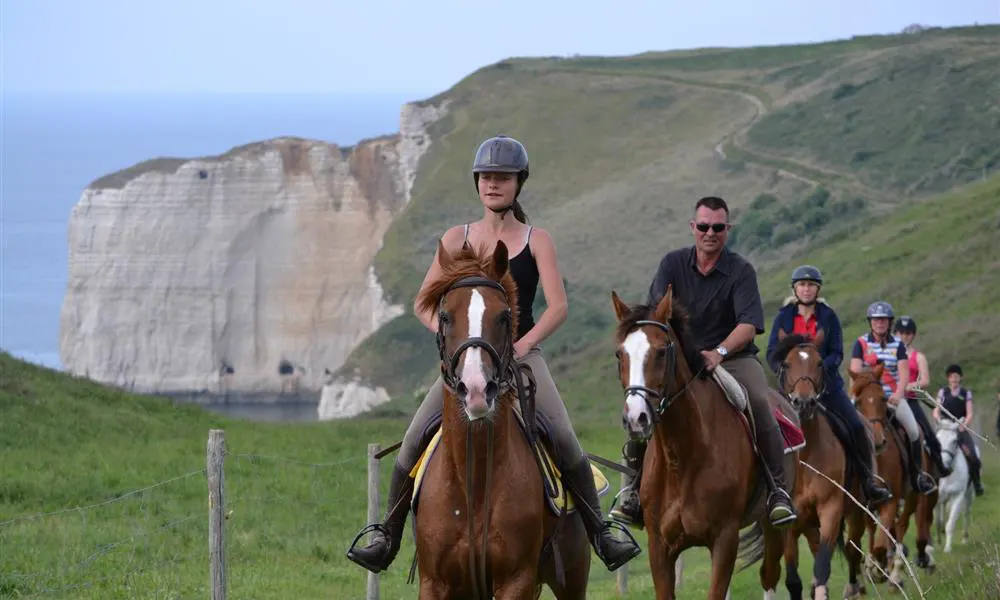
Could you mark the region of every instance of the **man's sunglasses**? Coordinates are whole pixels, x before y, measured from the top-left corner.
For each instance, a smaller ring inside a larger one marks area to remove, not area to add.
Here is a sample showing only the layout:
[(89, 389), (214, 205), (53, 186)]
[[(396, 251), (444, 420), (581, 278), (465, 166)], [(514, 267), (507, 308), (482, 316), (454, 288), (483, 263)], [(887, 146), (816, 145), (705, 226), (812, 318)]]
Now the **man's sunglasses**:
[(720, 233), (724, 231), (729, 228), (729, 223), (717, 223), (713, 224), (703, 223), (697, 223), (696, 226), (697, 230), (704, 233), (711, 229), (716, 233)]

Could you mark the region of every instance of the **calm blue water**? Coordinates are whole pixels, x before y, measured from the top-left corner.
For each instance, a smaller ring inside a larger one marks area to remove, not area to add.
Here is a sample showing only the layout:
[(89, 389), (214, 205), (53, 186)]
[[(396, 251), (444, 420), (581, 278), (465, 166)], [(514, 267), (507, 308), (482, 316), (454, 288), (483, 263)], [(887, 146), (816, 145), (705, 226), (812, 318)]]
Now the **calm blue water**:
[(400, 105), (426, 96), (416, 93), (395, 95), (209, 95), (19, 96), (3, 95), (0, 140), (0, 301), (0, 347), (16, 355), (53, 368), (62, 368), (58, 356), (59, 314), (66, 283), (67, 259), (67, 224), (70, 211), (87, 185), (98, 177), (150, 158), (167, 156), (190, 157), (222, 153), (237, 145), (285, 135), (319, 139), (348, 146), (362, 139), (398, 131)]

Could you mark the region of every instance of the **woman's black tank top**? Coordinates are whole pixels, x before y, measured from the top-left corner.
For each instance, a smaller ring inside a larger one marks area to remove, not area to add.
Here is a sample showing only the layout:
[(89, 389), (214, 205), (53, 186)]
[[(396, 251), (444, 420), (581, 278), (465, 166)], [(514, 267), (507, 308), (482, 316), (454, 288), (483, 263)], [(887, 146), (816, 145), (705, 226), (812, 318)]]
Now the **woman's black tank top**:
[[(518, 340), (534, 327), (535, 323), (533, 317), (533, 306), (539, 280), (539, 274), (536, 261), (531, 253), (529, 245), (531, 232), (533, 227), (529, 226), (524, 247), (517, 255), (509, 259), (509, 269), (518, 291), (517, 303), (518, 317), (518, 326), (515, 339)], [(469, 224), (465, 224), (465, 240), (468, 241)]]

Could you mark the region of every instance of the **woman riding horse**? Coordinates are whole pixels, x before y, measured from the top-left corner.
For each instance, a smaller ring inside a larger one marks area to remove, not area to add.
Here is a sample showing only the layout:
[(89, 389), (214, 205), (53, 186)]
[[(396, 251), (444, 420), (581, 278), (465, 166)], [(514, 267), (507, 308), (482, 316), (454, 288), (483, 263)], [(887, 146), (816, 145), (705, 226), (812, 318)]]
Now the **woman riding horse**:
[(917, 325), (914, 319), (908, 316), (901, 316), (894, 325), (893, 330), (906, 347), (910, 372), (910, 382), (906, 387), (906, 400), (923, 433), (928, 448), (941, 477), (947, 477), (951, 471), (944, 465), (941, 454), (941, 446), (935, 431), (923, 410), (917, 389), (926, 389), (930, 383), (930, 371), (926, 355), (921, 351), (915, 348), (914, 341), (917, 335)]
[(803, 265), (796, 268), (791, 275), (791, 283), (793, 294), (779, 310), (772, 325), (766, 355), (773, 371), (780, 376), (781, 364), (773, 354), (779, 342), (778, 331), (803, 335), (815, 341), (818, 329), (824, 331), (822, 347), (817, 348), (822, 358), (825, 369), (825, 390), (818, 401), (846, 426), (850, 436), (850, 440), (842, 440), (848, 455), (852, 457), (863, 475), (863, 491), (870, 503), (876, 505), (890, 498), (891, 494), (875, 473), (874, 462), (874, 448), (857, 411), (851, 403), (844, 389), (844, 383), (839, 371), (843, 356), (842, 328), (837, 314), (819, 295), (824, 280), (819, 268), (809, 265)]
[[(567, 301), (552, 236), (543, 229), (529, 226), (523, 209), (517, 199), (529, 174), (528, 154), (520, 141), (501, 135), (486, 140), (478, 148), (472, 170), (474, 182), (484, 209), (483, 217), (476, 222), (450, 227), (440, 240), (447, 252), (455, 253), (467, 243), (492, 249), (500, 241), (513, 250), (508, 267), (517, 287), (518, 329), (514, 345), (515, 359), (530, 366), (535, 379), (537, 410), (549, 425), (564, 482), (573, 495), (596, 554), (612, 572), (642, 552), (634, 540), (619, 540), (612, 533), (611, 528), (603, 519), (590, 463), (576, 436), (565, 407), (539, 348), (540, 343), (557, 330), (567, 316)], [(388, 568), (399, 550), (414, 480), (409, 475), (430, 438), (442, 410), (444, 381), (439, 376), (428, 392), (409, 425), (395, 463), (389, 489), (387, 517), (384, 524), (376, 527), (373, 539), (366, 547), (349, 549), (348, 558), (368, 570), (377, 573)], [(437, 334), (438, 320), (434, 312), (422, 312), (415, 303), (414, 313), (431, 332)], [(547, 307), (536, 322), (533, 317), (532, 308), (539, 282), (542, 286)], [(425, 276), (421, 290), (440, 276), (439, 256), (435, 256)]]
[(973, 413), (972, 391), (962, 385), (963, 372), (960, 365), (952, 364), (947, 367), (946, 374), (948, 385), (941, 388), (938, 393), (937, 397), (940, 404), (947, 412), (942, 411), (941, 408), (934, 408), (933, 415), (936, 420), (959, 420), (959, 444), (968, 461), (971, 479), (977, 496), (982, 496), (984, 492), (981, 481), (981, 462), (979, 458), (975, 440), (969, 432), (968, 427), (972, 423)]
[(889, 332), (894, 316), (892, 306), (886, 301), (876, 301), (867, 308), (866, 315), (869, 325), (869, 332), (857, 338), (852, 349), (851, 371), (860, 372), (866, 364), (871, 368), (880, 362), (885, 365), (881, 381), (886, 398), (897, 420), (903, 427), (909, 442), (909, 455), (908, 466), (912, 487), (922, 494), (929, 495), (937, 488), (935, 482), (922, 468), (922, 454), (919, 427), (907, 402), (903, 401), (904, 391), (909, 381), (909, 364), (905, 344)]

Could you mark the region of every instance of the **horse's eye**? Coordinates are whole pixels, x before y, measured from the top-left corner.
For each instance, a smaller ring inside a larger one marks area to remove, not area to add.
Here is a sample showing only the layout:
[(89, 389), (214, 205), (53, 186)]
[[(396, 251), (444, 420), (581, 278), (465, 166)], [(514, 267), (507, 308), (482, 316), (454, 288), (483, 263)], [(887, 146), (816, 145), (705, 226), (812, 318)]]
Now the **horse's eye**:
[(444, 325), (448, 325), (452, 322), (450, 316), (446, 311), (439, 312), (439, 321)]
[(658, 347), (657, 349), (656, 347), (655, 355), (658, 360), (661, 360), (665, 358), (667, 349), (666, 347)]
[(616, 349), (614, 353), (615, 358), (620, 361), (622, 358), (622, 353), (620, 349)]

